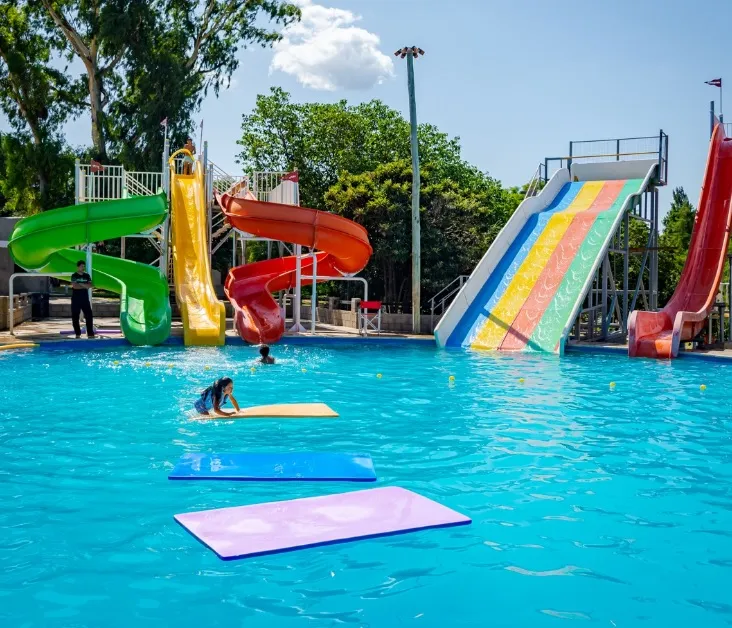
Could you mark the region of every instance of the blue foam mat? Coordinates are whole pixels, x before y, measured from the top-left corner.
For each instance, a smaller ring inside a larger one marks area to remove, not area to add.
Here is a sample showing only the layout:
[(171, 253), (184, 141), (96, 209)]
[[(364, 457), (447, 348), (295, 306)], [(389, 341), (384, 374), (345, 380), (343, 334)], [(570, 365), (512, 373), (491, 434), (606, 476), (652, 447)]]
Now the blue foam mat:
[(357, 454), (318, 452), (280, 452), (278, 453), (228, 453), (216, 454), (190, 453), (183, 455), (168, 477), (172, 480), (205, 480), (278, 481), (308, 480), (313, 481), (376, 481), (372, 458), (367, 454)]

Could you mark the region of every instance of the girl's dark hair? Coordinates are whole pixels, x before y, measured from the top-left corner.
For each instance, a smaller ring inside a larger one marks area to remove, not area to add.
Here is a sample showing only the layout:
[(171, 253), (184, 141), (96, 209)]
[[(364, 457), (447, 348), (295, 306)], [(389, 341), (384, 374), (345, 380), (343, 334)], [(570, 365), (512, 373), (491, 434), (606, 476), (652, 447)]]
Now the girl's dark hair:
[(270, 348), (266, 345), (262, 345), (264, 346), (261, 346), (259, 352), (262, 357), (268, 357), (270, 352)]
[(223, 391), (228, 385), (233, 383), (232, 379), (228, 377), (223, 377), (213, 382), (213, 384), (205, 389), (202, 393), (202, 396), (204, 396), (211, 390), (213, 394), (213, 398), (219, 402), (223, 399), (224, 394)]

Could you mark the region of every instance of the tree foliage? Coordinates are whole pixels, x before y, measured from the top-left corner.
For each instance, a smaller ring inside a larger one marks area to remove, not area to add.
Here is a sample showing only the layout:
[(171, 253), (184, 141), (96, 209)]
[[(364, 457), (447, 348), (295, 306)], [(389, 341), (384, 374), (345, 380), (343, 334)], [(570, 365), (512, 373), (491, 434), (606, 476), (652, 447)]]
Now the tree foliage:
[(5, 156), (0, 173), (0, 182), (6, 202), (5, 211), (25, 212), (52, 207), (65, 194), (58, 189), (68, 182), (53, 179), (59, 177), (65, 180), (69, 178), (68, 161), (62, 154), (65, 150), (59, 135), (60, 126), (71, 115), (78, 111), (78, 85), (51, 63), (53, 54), (58, 52), (58, 41), (43, 35), (38, 14), (25, 2), (20, 3), (1, 0), (0, 5), (0, 106), (10, 122), (12, 133), (2, 135), (2, 143)]
[(281, 36), (269, 28), (269, 23), (288, 24), (299, 16), (299, 10), (291, 3), (274, 0), (41, 0), (50, 22), (64, 38), (68, 55), (81, 61), (84, 66), (92, 125), (92, 141), (96, 158), (107, 162), (110, 143), (119, 157), (128, 163), (140, 157), (147, 162), (160, 144), (159, 123), (166, 116), (174, 129), (183, 134), (190, 130), (191, 116), (209, 89), (218, 93), (220, 86), (229, 81), (239, 62), (236, 52), (249, 45), (270, 45)]
[[(421, 169), (421, 246), (422, 284), (426, 300), (458, 275), (470, 273), (517, 205), (518, 199), (494, 180), (487, 178), (481, 187), (465, 186), (444, 176), (438, 169), (426, 163)], [(398, 309), (407, 310), (411, 299), (411, 163), (405, 159), (377, 166), (373, 171), (357, 174), (343, 173), (336, 184), (326, 193), (324, 200), (325, 208), (361, 224), (367, 229), (374, 252), (365, 273), (373, 293)]]
[[(344, 101), (331, 104), (311, 103), (292, 103), (289, 93), (274, 87), (268, 95), (259, 95), (253, 113), (243, 116), (240, 161), (246, 170), (299, 170), (301, 201), (303, 205), (335, 212), (363, 225), (369, 233), (374, 253), (365, 273), (370, 283), (370, 292), (401, 309), (409, 308), (411, 288), (411, 197), (410, 126), (401, 113), (376, 100), (353, 106)], [(451, 138), (432, 125), (422, 124), (418, 130), (421, 164), (422, 272), (425, 301), (457, 276), (471, 271), (522, 198), (518, 190), (506, 190), (496, 181), (462, 159), (459, 138)]]
[(658, 259), (659, 271), (659, 306), (663, 306), (670, 298), (679, 282), (687, 256), (695, 219), (696, 211), (682, 187), (678, 187), (673, 190), (672, 202), (669, 210), (663, 220), (663, 230), (659, 237), (659, 255)]
[[(337, 181), (341, 173), (358, 174), (375, 170), (380, 165), (410, 157), (410, 123), (397, 111), (377, 100), (351, 106), (344, 100), (333, 104), (311, 103), (296, 104), (291, 101), (290, 94), (279, 88), (272, 88), (269, 94), (258, 96), (253, 113), (243, 116), (240, 161), (245, 170), (299, 170), (301, 199), (303, 204), (322, 209), (325, 192)], [(484, 174), (461, 158), (459, 138), (450, 138), (432, 125), (423, 124), (417, 129), (421, 162), (430, 165), (435, 177), (448, 178), (463, 185), (482, 185)]]

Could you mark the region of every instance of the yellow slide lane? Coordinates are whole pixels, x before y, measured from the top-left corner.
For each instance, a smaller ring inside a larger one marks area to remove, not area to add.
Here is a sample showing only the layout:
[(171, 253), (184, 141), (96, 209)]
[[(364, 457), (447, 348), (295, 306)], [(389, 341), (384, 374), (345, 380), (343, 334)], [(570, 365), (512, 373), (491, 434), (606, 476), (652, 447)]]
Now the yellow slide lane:
[(497, 349), (540, 276), (551, 256), (577, 213), (588, 210), (604, 185), (604, 181), (585, 183), (575, 198), (566, 209), (558, 212), (550, 218), (546, 226), (516, 273), (511, 283), (472, 341), (471, 348), (492, 350)]
[[(226, 318), (224, 305), (216, 296), (212, 281), (208, 247), (207, 224), (202, 166), (196, 162), (194, 173), (189, 175), (175, 174), (175, 168), (171, 165), (171, 191), (172, 245), (176, 299), (182, 316), (185, 345), (223, 345), (225, 341)], [(175, 153), (170, 159), (170, 164), (174, 163)]]

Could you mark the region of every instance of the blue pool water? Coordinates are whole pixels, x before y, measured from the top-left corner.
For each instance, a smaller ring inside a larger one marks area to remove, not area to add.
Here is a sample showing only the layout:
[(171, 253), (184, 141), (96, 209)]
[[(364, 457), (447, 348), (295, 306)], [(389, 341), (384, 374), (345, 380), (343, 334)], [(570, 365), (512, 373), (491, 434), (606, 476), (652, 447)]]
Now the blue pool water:
[[(277, 366), (252, 370), (254, 350), (244, 347), (186, 350), (180, 348), (0, 353), (0, 625), (16, 627), (174, 626), (179, 627), (388, 626), (729, 626), (732, 622), (732, 424), (729, 408), (732, 365), (683, 359), (672, 364), (604, 355), (506, 356), (445, 351), (413, 346), (289, 346), (276, 347)], [(365, 451), (372, 454), (381, 485), (410, 488), (472, 517), (473, 525), (310, 549), (224, 563), (172, 521), (175, 513), (364, 488), (353, 484), (169, 482), (166, 475), (183, 452), (271, 450)], [(220, 374), (233, 374), (240, 403), (257, 404), (292, 401), (325, 401), (342, 414), (334, 420), (191, 422), (185, 414), (199, 390)]]

